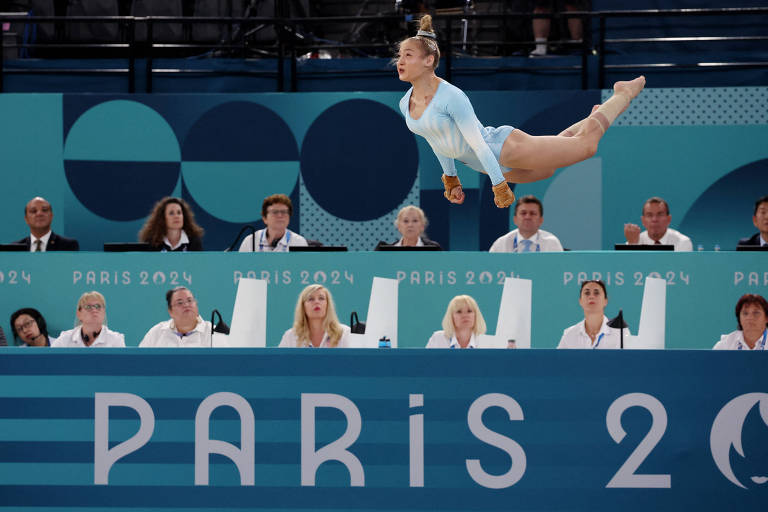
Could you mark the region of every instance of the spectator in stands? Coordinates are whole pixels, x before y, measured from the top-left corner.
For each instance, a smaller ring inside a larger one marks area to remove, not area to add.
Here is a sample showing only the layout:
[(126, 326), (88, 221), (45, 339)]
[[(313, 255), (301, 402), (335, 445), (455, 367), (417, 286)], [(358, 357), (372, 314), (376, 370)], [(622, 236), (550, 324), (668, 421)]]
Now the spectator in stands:
[(166, 197), (156, 203), (146, 222), (139, 233), (139, 240), (149, 244), (155, 251), (172, 252), (203, 251), (202, 238), (204, 231), (195, 221), (194, 214), (186, 201), (180, 198)]
[(753, 216), (753, 223), (759, 232), (750, 237), (740, 239), (737, 245), (744, 246), (768, 246), (768, 194), (760, 198), (756, 201)]
[[(584, 320), (564, 330), (563, 334), (557, 348), (610, 349), (616, 349), (621, 348), (619, 330), (608, 326), (608, 319), (604, 313), (608, 300), (605, 284), (600, 280), (589, 280), (582, 282), (579, 302), (584, 312)], [(629, 329), (624, 328), (624, 341), (629, 340), (631, 336)]]
[(40, 312), (33, 308), (22, 308), (11, 314), (10, 321), (14, 342), (18, 345), (20, 341), (22, 346), (36, 346), (43, 347), (51, 345), (51, 340), (48, 334), (46, 321)]
[(624, 227), (624, 233), (628, 244), (653, 245), (673, 245), (675, 251), (692, 251), (692, 242), (690, 238), (669, 227), (671, 220), (668, 203), (660, 197), (651, 197), (643, 205), (641, 221), (646, 230), (641, 233), (639, 226), (628, 222)]
[(425, 230), (428, 224), (428, 220), (423, 210), (417, 206), (413, 205), (409, 205), (402, 208), (399, 212), (394, 223), (401, 236), (399, 240), (393, 244), (387, 244), (384, 242), (379, 242), (378, 247), (389, 245), (399, 247), (422, 247), (426, 246), (433, 247), (442, 248), (438, 242), (433, 241), (426, 237)]
[(280, 347), (346, 348), (350, 347), (350, 328), (346, 325), (339, 323), (333, 299), (329, 290), (322, 285), (314, 284), (303, 289), (298, 298), (295, 310), (293, 326), (285, 332), (279, 344)]
[(78, 301), (76, 311), (77, 325), (74, 329), (61, 332), (58, 338), (52, 341), (51, 347), (75, 347), (79, 348), (90, 347), (104, 348), (109, 347), (125, 347), (124, 334), (108, 329), (106, 322), (106, 304), (103, 295), (95, 291), (83, 293)]
[(253, 234), (245, 237), (239, 248), (239, 252), (287, 252), (290, 246), (308, 246), (307, 240), (300, 235), (288, 229), (292, 212), (292, 202), (286, 194), (274, 194), (263, 199), (261, 215), (266, 228), (257, 231)]
[[(548, 50), (547, 42), (550, 34), (552, 18), (533, 18), (532, 24), (534, 37), (536, 44), (535, 48), (530, 54), (531, 57), (545, 56)], [(535, 0), (533, 12), (538, 14), (553, 13), (553, 8), (557, 3), (557, 11), (584, 11), (588, 10), (587, 0), (566, 0), (562, 1), (548, 0)], [(583, 37), (583, 28), (582, 19), (575, 17), (566, 18), (571, 40), (581, 42)]]
[(768, 301), (759, 294), (744, 294), (738, 301), (735, 308), (738, 329), (726, 335), (722, 335), (720, 340), (714, 345), (713, 349), (718, 350), (766, 350), (768, 334)]
[(428, 341), (426, 348), (478, 348), (478, 337), (486, 332), (486, 323), (476, 301), (470, 295), (457, 295), (449, 303), (442, 321), (442, 330), (435, 331)]
[(497, 239), (492, 245), (489, 252), (561, 252), (563, 248), (558, 238), (550, 232), (539, 229), (543, 222), (543, 206), (540, 200), (531, 194), (519, 199), (515, 205), (513, 221), (518, 228)]
[(35, 197), (28, 202), (25, 207), (25, 220), (30, 229), (30, 235), (16, 242), (16, 243), (25, 245), (29, 251), (34, 252), (61, 251), (79, 251), (79, 244), (76, 240), (64, 237), (52, 232), (51, 227), (53, 216), (52, 208), (49, 202), (41, 197)]
[(210, 322), (204, 321), (199, 314), (197, 301), (191, 291), (185, 287), (181, 286), (169, 290), (166, 294), (167, 309), (171, 319), (157, 324), (150, 329), (139, 344), (140, 347), (207, 347), (211, 345), (212, 326)]

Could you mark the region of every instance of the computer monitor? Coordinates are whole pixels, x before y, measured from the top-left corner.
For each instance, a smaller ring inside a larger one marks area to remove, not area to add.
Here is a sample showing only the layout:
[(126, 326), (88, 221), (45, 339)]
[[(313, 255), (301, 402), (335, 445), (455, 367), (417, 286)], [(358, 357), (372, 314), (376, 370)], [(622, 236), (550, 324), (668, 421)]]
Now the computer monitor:
[(103, 248), (104, 252), (147, 252), (152, 250), (150, 244), (143, 242), (115, 242), (111, 243), (104, 243)]
[(405, 246), (383, 245), (379, 245), (373, 250), (378, 251), (441, 251), (442, 249), (438, 246)]
[(9, 243), (5, 244), (0, 244), (0, 252), (22, 252), (30, 250), (25, 244), (15, 243)]
[(618, 251), (674, 251), (674, 245), (668, 244), (656, 244), (652, 245), (634, 244), (615, 244), (614, 249)]
[(768, 251), (768, 245), (764, 246), (750, 245), (738, 245), (736, 248), (737, 251)]
[(311, 246), (289, 246), (289, 252), (347, 252), (348, 248), (345, 246)]

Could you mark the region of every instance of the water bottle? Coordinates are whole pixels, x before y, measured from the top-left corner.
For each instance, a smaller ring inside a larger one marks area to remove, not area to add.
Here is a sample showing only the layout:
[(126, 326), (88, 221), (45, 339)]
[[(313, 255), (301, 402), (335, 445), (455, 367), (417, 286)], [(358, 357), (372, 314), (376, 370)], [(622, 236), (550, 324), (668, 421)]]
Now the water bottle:
[(719, 244), (715, 244), (714, 247), (714, 251), (720, 251), (720, 246)]
[(701, 244), (700, 243), (697, 247), (697, 251), (699, 251), (700, 252), (704, 250), (704, 246)]
[(391, 341), (388, 337), (384, 336), (381, 336), (383, 337), (379, 339), (379, 348), (391, 348)]

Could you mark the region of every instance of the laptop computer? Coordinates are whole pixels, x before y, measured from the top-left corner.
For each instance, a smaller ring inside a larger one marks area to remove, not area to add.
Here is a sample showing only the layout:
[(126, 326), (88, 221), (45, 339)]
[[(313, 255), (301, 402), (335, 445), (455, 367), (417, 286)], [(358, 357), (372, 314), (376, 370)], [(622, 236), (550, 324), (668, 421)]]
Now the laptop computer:
[(0, 252), (22, 252), (30, 250), (25, 244), (15, 243), (9, 243), (5, 244), (0, 244)]
[(379, 245), (373, 250), (378, 251), (441, 251), (441, 248), (437, 246), (403, 246), (383, 245)]
[(345, 246), (311, 246), (289, 246), (289, 252), (347, 252), (348, 248)]
[(674, 245), (668, 244), (640, 245), (642, 244), (615, 244), (614, 249), (618, 251), (674, 251)]
[(103, 248), (103, 252), (148, 252), (152, 250), (150, 244), (143, 242), (115, 242), (111, 243), (104, 243)]

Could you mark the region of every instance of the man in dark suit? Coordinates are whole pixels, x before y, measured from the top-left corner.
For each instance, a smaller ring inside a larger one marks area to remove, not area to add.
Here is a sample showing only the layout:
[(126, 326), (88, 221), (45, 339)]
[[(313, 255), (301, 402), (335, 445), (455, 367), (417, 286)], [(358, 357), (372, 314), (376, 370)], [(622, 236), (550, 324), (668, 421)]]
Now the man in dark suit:
[(79, 245), (77, 240), (64, 237), (56, 234), (51, 231), (51, 225), (53, 216), (51, 204), (42, 197), (35, 197), (26, 204), (25, 209), (25, 220), (30, 229), (30, 235), (15, 243), (23, 244), (32, 252), (61, 251), (79, 251)]
[(768, 246), (768, 195), (767, 195), (760, 198), (756, 201), (753, 216), (753, 223), (759, 232), (750, 237), (740, 239), (738, 245), (753, 246)]

